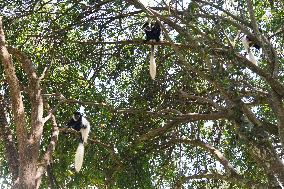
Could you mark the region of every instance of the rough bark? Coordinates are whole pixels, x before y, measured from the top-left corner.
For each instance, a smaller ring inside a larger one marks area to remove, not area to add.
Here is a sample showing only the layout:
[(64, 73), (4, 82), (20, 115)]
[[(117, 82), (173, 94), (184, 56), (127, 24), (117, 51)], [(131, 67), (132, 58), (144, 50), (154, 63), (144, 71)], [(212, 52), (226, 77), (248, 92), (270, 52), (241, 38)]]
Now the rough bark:
[(271, 101), (270, 103), (272, 108), (275, 113), (275, 115), (277, 119), (278, 132), (280, 140), (281, 140), (282, 146), (284, 145), (284, 109), (282, 101), (282, 97), (276, 93), (277, 92), (272, 91), (271, 98), (272, 96)]
[(33, 68), (30, 60), (24, 54), (19, 51), (11, 50), (16, 57), (22, 65), (23, 68), (27, 75), (29, 83), (28, 88), (28, 92), (30, 100), (32, 106), (31, 119), (31, 130), (29, 134), (28, 133), (26, 127), (25, 113), (23, 101), (20, 88), (19, 81), (16, 75), (14, 66), (10, 55), (6, 47), (5, 41), (5, 37), (2, 24), (2, 17), (0, 17), (0, 37), (1, 61), (4, 66), (4, 70), (5, 74), (9, 87), (12, 104), (12, 110), (14, 119), (16, 126), (16, 130), (18, 146), (19, 156), (19, 165), (18, 178), (13, 187), (15, 188), (34, 189), (36, 186), (36, 179), (38, 155), (39, 155), (40, 139), (42, 134), (43, 126), (43, 103), (40, 85), (40, 81), (37, 76)]
[[(36, 188), (39, 188), (43, 174), (52, 164), (51, 160), (52, 158), (52, 153), (55, 149), (55, 146), (58, 139), (59, 131), (56, 121), (54, 114), (53, 116), (52, 114), (51, 119), (53, 128), (51, 140), (49, 145), (48, 146), (43, 158), (42, 166), (41, 166), (37, 169), (36, 184)], [(51, 174), (49, 171), (48, 175), (49, 174)], [(55, 180), (53, 179), (52, 179), (53, 181)], [(50, 171), (50, 168), (49, 170)]]
[(24, 71), (27, 75), (28, 81), (28, 94), (30, 99), (31, 107), (31, 129), (28, 136), (28, 140), (29, 146), (28, 144), (29, 151), (32, 151), (33, 153), (30, 157), (30, 168), (32, 172), (35, 186), (37, 185), (37, 180), (35, 180), (37, 173), (37, 165), (39, 154), (41, 136), (42, 136), (44, 120), (43, 122), (43, 101), (41, 91), (40, 80), (37, 75), (29, 58), (22, 52), (17, 49), (11, 48), (10, 46), (9, 50), (17, 59), (21, 64)]
[(4, 144), (5, 148), (5, 155), (8, 163), (9, 169), (9, 171), (12, 175), (13, 182), (14, 181), (18, 178), (18, 172), (19, 162), (18, 160), (19, 156), (12, 133), (10, 129), (7, 121), (6, 108), (4, 100), (2, 96), (0, 96), (0, 131), (1, 139)]
[(2, 17), (0, 17), (0, 37), (1, 61), (4, 66), (4, 70), (5, 74), (9, 87), (12, 104), (12, 111), (16, 126), (17, 140), (18, 144), (19, 156), (19, 177), (17, 185), (13, 186), (17, 187), (30, 189), (28, 188), (34, 188), (35, 168), (36, 165), (31, 162), (31, 157), (33, 153), (28, 149), (31, 147), (28, 143), (27, 136), (27, 132), (25, 126), (26, 123), (25, 118), (25, 114), (23, 102), (21, 93), (20, 88), (19, 81), (16, 75), (14, 66), (13, 66), (11, 57), (5, 45), (5, 38), (2, 23)]

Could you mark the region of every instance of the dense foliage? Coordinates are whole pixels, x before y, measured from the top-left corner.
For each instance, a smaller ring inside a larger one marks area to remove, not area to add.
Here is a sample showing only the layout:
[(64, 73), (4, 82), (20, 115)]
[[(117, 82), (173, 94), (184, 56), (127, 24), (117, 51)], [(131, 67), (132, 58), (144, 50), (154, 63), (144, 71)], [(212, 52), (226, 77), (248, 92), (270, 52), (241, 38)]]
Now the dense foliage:
[[(152, 2), (151, 7), (146, 7), (137, 0), (116, 1), (70, 0), (65, 1), (35, 0), (30, 1), (0, 0), (0, 6), (7, 46), (12, 58), (20, 84), (27, 120), (26, 129), (32, 128), (29, 122), (32, 106), (26, 87), (29, 83), (27, 75), (19, 60), (8, 48), (14, 48), (26, 54), (38, 75), (47, 72), (40, 84), (44, 101), (53, 109), (57, 124), (62, 128), (74, 111), (84, 107), (84, 113), (91, 123), (90, 139), (86, 147), (84, 163), (81, 172), (75, 173), (73, 165), (74, 156), (78, 143), (78, 135), (72, 131), (61, 128), (55, 151), (52, 154), (52, 163), (39, 188), (86, 188), (91, 185), (100, 188), (234, 188), (277, 188), (279, 183), (284, 183), (283, 145), (284, 140), (284, 109), (282, 101), (284, 94), (283, 75), (284, 53), (284, 5), (283, 1), (243, 0), (239, 1), (229, 0), (204, 1), (200, 0), (186, 1), (164, 1)], [(163, 40), (155, 53), (157, 65), (157, 76), (155, 80), (151, 79), (149, 73), (149, 46), (143, 42), (144, 36), (141, 25), (150, 18), (159, 20), (163, 30)], [(14, 122), (11, 106), (11, 97), (4, 69), (1, 63), (0, 73), (1, 93), (6, 104), (9, 127), (15, 134), (17, 126)], [(14, 184), (5, 154), (5, 141), (2, 136), (0, 159), (2, 189)], [(44, 124), (40, 145), (39, 164), (49, 146), (53, 124), (50, 120)], [(240, 39), (246, 35), (262, 46), (261, 50), (251, 49), (257, 60), (256, 66), (250, 61)], [(43, 114), (48, 115), (47, 107)]]

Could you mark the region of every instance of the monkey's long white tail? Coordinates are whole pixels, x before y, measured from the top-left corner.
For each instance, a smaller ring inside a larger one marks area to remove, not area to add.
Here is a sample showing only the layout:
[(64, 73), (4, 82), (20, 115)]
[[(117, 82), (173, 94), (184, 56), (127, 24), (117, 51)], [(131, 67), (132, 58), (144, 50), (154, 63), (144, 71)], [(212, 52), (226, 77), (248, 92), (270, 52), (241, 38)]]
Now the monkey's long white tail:
[(83, 116), (82, 121), (83, 125), (87, 126), (85, 128), (80, 129), (82, 140), (79, 144), (77, 150), (76, 149), (75, 160), (75, 169), (78, 173), (79, 172), (82, 166), (84, 157), (84, 144), (87, 143), (88, 138), (90, 130), (90, 124)]
[(154, 56), (154, 52), (156, 47), (155, 45), (151, 45), (151, 48), (150, 61), (149, 69), (151, 78), (154, 80), (156, 75), (156, 65)]
[(257, 65), (257, 60), (256, 62), (255, 56), (254, 56), (249, 48), (249, 44), (245, 35), (242, 39), (242, 42), (245, 49), (249, 56), (249, 60), (256, 65)]
[(76, 151), (75, 158), (75, 168), (76, 172), (79, 172), (81, 168), (83, 163), (84, 153), (84, 143), (82, 143), (80, 142)]

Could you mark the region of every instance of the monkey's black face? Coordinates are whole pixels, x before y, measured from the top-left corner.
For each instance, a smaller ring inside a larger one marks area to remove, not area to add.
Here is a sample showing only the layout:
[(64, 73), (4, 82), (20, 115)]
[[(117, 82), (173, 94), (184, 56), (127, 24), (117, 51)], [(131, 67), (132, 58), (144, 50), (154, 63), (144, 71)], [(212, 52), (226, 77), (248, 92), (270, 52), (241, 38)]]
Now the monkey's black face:
[(79, 112), (74, 112), (73, 118), (76, 122), (81, 116), (81, 113)]
[(249, 47), (253, 47), (259, 50), (260, 48), (260, 46), (252, 41), (252, 39), (248, 36), (246, 36), (246, 37)]
[(151, 30), (150, 25), (149, 27), (149, 22), (145, 22), (143, 26), (142, 27), (143, 30)]
[(74, 112), (73, 116), (72, 117), (68, 122), (66, 126), (69, 128), (72, 128), (76, 130), (76, 131), (80, 131), (80, 130), (82, 127), (82, 114), (79, 112)]
[(146, 22), (143, 26), (142, 28), (144, 29), (146, 36), (146, 42), (151, 41), (159, 42), (160, 41), (161, 29), (159, 24), (156, 20), (156, 22), (151, 22), (151, 27), (149, 23), (150, 22)]

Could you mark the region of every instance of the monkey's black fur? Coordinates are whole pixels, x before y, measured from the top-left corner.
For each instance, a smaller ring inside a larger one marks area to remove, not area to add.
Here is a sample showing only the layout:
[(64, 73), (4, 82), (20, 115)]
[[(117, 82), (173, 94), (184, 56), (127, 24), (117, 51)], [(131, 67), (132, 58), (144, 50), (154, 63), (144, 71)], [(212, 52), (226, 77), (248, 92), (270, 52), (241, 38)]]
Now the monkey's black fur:
[[(69, 128), (71, 128), (77, 131), (79, 131), (83, 128), (87, 128), (87, 125), (84, 124), (82, 120), (82, 116), (83, 117), (81, 113), (79, 112), (74, 112), (74, 114), (72, 118), (68, 121), (67, 126)], [(83, 140), (82, 137), (81, 135), (81, 140)]]
[[(259, 44), (257, 44), (253, 41), (251, 37), (247, 36), (246, 35), (246, 39), (248, 43), (249, 47), (253, 47), (259, 50), (261, 48)], [(262, 33), (262, 29), (260, 28), (258, 28), (260, 33)], [(254, 35), (254, 32), (253, 33)]]
[(247, 41), (249, 45), (249, 47), (253, 47), (259, 50), (261, 48), (258, 44), (254, 43), (250, 37), (248, 36), (246, 36)]
[(147, 21), (142, 27), (142, 29), (144, 29), (146, 35), (146, 39), (145, 42), (151, 41), (158, 42), (160, 41), (161, 29), (159, 24), (156, 20), (156, 22), (151, 22), (151, 24)]
[(67, 124), (68, 129), (69, 128), (72, 128), (77, 131), (79, 131), (81, 135), (79, 144), (75, 154), (75, 169), (78, 173), (79, 172), (82, 166), (84, 157), (84, 144), (87, 143), (90, 130), (90, 124), (88, 120), (84, 117), (82, 115), (80, 112), (75, 112), (74, 114)]
[[(161, 30), (161, 26), (160, 28), (159, 22), (155, 21), (157, 22), (150, 22), (152, 23), (146, 22), (142, 27), (146, 35), (146, 37), (145, 42), (149, 42), (147, 41), (154, 42), (159, 42), (160, 40)], [(154, 80), (156, 75), (156, 65), (154, 55), (155, 47), (156, 46), (152, 44), (151, 46), (150, 57), (150, 62), (149, 69), (151, 78)]]
[(71, 128), (77, 131), (81, 131), (79, 130), (83, 127), (82, 120), (82, 116), (80, 112), (74, 112), (74, 116), (68, 121), (67, 126), (69, 128)]

